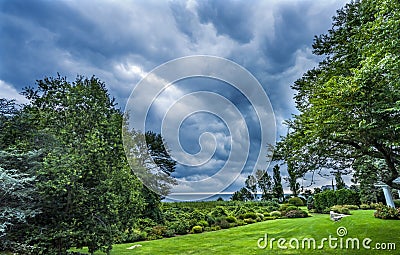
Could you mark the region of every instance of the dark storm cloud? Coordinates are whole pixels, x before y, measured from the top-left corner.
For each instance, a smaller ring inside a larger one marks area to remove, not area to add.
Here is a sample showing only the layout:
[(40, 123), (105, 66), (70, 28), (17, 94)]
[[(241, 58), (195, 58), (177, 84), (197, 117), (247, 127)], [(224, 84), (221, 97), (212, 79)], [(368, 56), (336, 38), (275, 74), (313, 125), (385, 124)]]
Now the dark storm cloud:
[(250, 42), (254, 35), (252, 29), (253, 29), (251, 15), (252, 17), (252, 9), (253, 3), (244, 1), (212, 1), (210, 0), (206, 1), (198, 1), (198, 13), (201, 23), (212, 23), (216, 29), (218, 34), (226, 35), (241, 43), (246, 43)]

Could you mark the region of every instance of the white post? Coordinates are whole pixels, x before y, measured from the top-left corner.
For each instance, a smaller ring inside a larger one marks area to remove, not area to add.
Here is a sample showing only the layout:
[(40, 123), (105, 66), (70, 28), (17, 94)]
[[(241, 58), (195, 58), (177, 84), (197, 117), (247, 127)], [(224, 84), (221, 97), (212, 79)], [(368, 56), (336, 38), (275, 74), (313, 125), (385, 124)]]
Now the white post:
[(385, 185), (386, 186), (382, 186), (382, 187), (386, 201), (387, 205), (391, 207), (395, 208), (394, 202), (392, 196), (391, 192), (389, 188), (389, 186)]

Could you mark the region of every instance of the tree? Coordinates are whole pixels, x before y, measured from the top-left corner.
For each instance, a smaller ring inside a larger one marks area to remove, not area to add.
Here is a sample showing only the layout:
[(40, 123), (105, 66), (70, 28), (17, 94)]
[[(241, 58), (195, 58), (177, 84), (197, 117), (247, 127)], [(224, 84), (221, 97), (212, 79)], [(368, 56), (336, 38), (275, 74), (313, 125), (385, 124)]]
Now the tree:
[(238, 191), (234, 192), (231, 198), (232, 201), (249, 201), (253, 200), (253, 196), (252, 194), (247, 188), (243, 187)]
[(289, 184), (289, 187), (291, 191), (293, 196), (297, 197), (300, 192), (300, 185), (297, 181), (297, 180), (299, 177), (299, 175), (293, 167), (293, 166), (292, 162), (288, 162), (287, 166), (288, 176), (287, 178), (286, 176), (286, 180)]
[(400, 129), (400, 62), (400, 45), (398, 41), (400, 34), (400, 2), (387, 0), (364, 0), (350, 3), (338, 11), (333, 20), (332, 28), (328, 32), (315, 38), (313, 46), (314, 54), (326, 57), (317, 68), (310, 70), (294, 83), (292, 87), (297, 92), (295, 96), (296, 106), (300, 113), (287, 122), (290, 132), (278, 143), (275, 157), (293, 165), (293, 169), (300, 175), (310, 171), (319, 171), (325, 167), (344, 173), (350, 169), (356, 160), (367, 156), (379, 166), (378, 179), (393, 188), (400, 189), (400, 185), (392, 181), (399, 177)]
[[(251, 195), (251, 199), (248, 200), (253, 200), (257, 198), (257, 182), (256, 178), (252, 175), (249, 175), (246, 180), (245, 183), (245, 187), (249, 192)], [(247, 197), (247, 194), (246, 195)]]
[(15, 237), (15, 233), (22, 228), (29, 229), (28, 223), (31, 219), (37, 216), (41, 212), (37, 205), (37, 197), (36, 190), (34, 185), (36, 180), (32, 173), (39, 163), (37, 161), (40, 155), (40, 151), (34, 151), (27, 153), (0, 151), (0, 237), (2, 241), (0, 244), (0, 250), (9, 250), (14, 251), (23, 245), (23, 240)]
[(281, 177), (280, 173), (280, 169), (279, 165), (275, 165), (273, 168), (273, 185), (272, 189), (273, 197), (278, 199), (279, 202), (283, 201), (284, 197), (284, 192), (283, 190)]
[(338, 171), (334, 173), (335, 177), (336, 188), (337, 190), (345, 188), (345, 183), (342, 178), (341, 173)]
[(261, 199), (264, 200), (268, 200), (272, 198), (272, 183), (271, 176), (267, 173), (269, 172), (258, 169), (255, 174), (255, 178), (257, 183), (258, 188), (261, 190), (262, 194)]
[(31, 102), (24, 109), (25, 114), (29, 117), (29, 122), (53, 141), (44, 158), (42, 167), (36, 171), (36, 177), (38, 181), (36, 187), (40, 197), (42, 216), (32, 222), (36, 227), (30, 231), (30, 244), (34, 243), (43, 248), (45, 253), (64, 253), (71, 247), (77, 247), (88, 246), (90, 254), (97, 250), (109, 252), (116, 237), (122, 232), (133, 227), (136, 221), (143, 213), (145, 204), (141, 191), (142, 185), (131, 172), (124, 151), (121, 138), (123, 114), (115, 108), (114, 100), (110, 98), (104, 83), (94, 77), (86, 78), (79, 76), (74, 82), (70, 83), (62, 76), (37, 81), (37, 88), (26, 88), (24, 93)]

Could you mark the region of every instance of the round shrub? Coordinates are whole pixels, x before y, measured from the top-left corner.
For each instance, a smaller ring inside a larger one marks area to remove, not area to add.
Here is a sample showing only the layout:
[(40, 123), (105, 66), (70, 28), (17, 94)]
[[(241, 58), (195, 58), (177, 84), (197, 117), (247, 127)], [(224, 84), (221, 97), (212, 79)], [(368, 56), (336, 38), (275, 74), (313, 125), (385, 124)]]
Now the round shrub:
[(356, 205), (344, 205), (342, 206), (350, 210), (357, 210), (360, 208)]
[(365, 210), (367, 210), (371, 208), (370, 205), (366, 204), (361, 204), (360, 207), (360, 209)]
[(374, 215), (376, 218), (387, 219), (400, 219), (400, 209), (398, 208), (394, 208), (384, 205), (381, 203), (376, 206), (376, 210), (374, 214)]
[(285, 216), (288, 218), (303, 218), (308, 217), (308, 216), (307, 212), (306, 212), (302, 210), (291, 210), (287, 212)]
[(332, 211), (336, 213), (344, 214), (349, 215), (351, 214), (349, 209), (347, 207), (339, 205), (336, 205), (330, 208), (331, 210)]
[(246, 218), (245, 220), (244, 218), (244, 222), (248, 224), (251, 224), (257, 222), (255, 220), (250, 218)]
[(282, 215), (280, 211), (274, 211), (270, 213), (270, 216), (273, 217), (281, 217), (281, 215)]
[(257, 218), (257, 214), (254, 212), (247, 212), (247, 213), (239, 215), (238, 218), (241, 219), (246, 219), (250, 218), (255, 220)]
[(230, 224), (229, 223), (226, 219), (225, 217), (220, 217), (222, 218), (218, 218), (215, 224), (219, 226), (223, 229), (227, 229), (230, 228)]
[(291, 205), (287, 207), (285, 211), (297, 210), (297, 207), (293, 205)]
[(301, 198), (297, 197), (293, 197), (289, 199), (288, 202), (288, 203), (297, 207), (299, 206), (303, 206), (304, 204), (303, 200)]
[(201, 226), (197, 226), (199, 225), (195, 226), (192, 228), (192, 233), (199, 233), (203, 232), (203, 227)]
[(270, 212), (265, 212), (263, 213), (264, 217), (269, 217), (270, 216)]

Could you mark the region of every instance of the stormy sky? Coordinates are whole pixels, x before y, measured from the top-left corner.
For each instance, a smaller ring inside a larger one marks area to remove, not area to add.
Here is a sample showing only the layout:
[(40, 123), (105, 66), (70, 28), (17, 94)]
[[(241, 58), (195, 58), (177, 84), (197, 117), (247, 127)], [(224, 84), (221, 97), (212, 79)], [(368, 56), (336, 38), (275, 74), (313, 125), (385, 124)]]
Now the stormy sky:
[[(269, 99), (275, 116), (277, 139), (288, 131), (282, 122), (296, 112), (293, 98), (294, 92), (290, 87), (303, 73), (317, 65), (321, 58), (312, 54), (312, 44), (314, 36), (327, 32), (331, 27), (332, 15), (348, 1), (273, 0), (269, 1), (203, 1), (199, 0), (179, 1), (79, 1), (1, 0), (0, 8), (0, 97), (13, 98), (22, 103), (26, 102), (20, 94), (23, 87), (35, 85), (35, 80), (60, 74), (73, 81), (78, 74), (90, 77), (94, 75), (106, 83), (110, 94), (115, 97), (119, 107), (123, 110), (137, 83), (158, 66), (174, 59), (194, 55), (208, 55), (228, 59), (247, 69), (259, 82)], [(164, 90), (150, 108), (146, 122), (149, 130), (161, 131), (161, 124), (166, 113), (165, 109), (173, 106), (177, 109), (193, 109), (193, 114), (183, 116), (178, 135), (184, 153), (195, 154), (209, 146), (214, 155), (203, 164), (198, 166), (199, 157), (193, 157), (191, 163), (178, 165), (175, 177), (185, 180), (195, 180), (212, 176), (226, 163), (235, 144), (240, 143), (243, 136), (235, 137), (235, 131), (228, 124), (239, 126), (242, 121), (249, 135), (249, 155), (240, 175), (225, 191), (234, 191), (242, 186), (247, 175), (257, 168), (267, 168), (267, 161), (257, 162), (257, 154), (260, 146), (262, 126), (257, 120), (257, 113), (252, 102), (237, 89), (222, 81), (203, 77), (180, 80)], [(226, 107), (226, 102), (213, 96), (198, 95), (199, 91), (223, 96), (239, 111), (226, 113), (223, 120), (215, 114), (195, 109), (213, 106), (214, 111)], [(331, 179), (321, 179), (316, 186), (326, 184)], [(137, 106), (141, 105), (140, 99), (136, 99)], [(230, 155), (236, 160), (239, 155)], [(218, 186), (218, 179), (212, 185)], [(173, 155), (179, 158), (179, 152)], [(205, 193), (208, 188), (200, 190)]]

